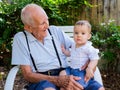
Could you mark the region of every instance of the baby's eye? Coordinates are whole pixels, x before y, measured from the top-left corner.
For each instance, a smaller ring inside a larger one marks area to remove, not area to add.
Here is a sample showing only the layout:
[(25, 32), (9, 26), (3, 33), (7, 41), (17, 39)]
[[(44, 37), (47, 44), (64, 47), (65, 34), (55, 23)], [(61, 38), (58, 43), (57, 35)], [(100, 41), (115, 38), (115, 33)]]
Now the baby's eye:
[(76, 34), (78, 34), (78, 32), (73, 33)]
[(83, 36), (85, 33), (82, 33)]

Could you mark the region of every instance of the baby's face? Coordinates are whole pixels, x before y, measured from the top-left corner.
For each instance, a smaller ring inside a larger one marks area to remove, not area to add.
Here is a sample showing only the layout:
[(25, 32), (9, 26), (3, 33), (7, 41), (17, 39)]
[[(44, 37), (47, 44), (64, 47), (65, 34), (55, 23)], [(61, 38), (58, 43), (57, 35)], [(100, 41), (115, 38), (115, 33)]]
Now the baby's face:
[(91, 33), (89, 28), (85, 25), (75, 25), (74, 30), (74, 41), (76, 42), (77, 46), (81, 46), (85, 44), (91, 37)]

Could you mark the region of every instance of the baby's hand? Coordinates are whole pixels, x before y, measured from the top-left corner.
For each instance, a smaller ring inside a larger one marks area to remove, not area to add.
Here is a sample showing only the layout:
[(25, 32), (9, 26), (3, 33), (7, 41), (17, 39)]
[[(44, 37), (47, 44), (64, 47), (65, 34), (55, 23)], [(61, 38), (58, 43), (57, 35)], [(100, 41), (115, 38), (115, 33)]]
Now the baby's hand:
[(94, 75), (94, 73), (92, 69), (88, 67), (86, 69), (85, 82), (88, 82)]
[(66, 49), (65, 48), (63, 44), (61, 46), (62, 51), (65, 55), (69, 57), (70, 55), (70, 51)]
[(65, 48), (63, 44), (62, 43), (61, 47), (63, 54), (65, 52)]

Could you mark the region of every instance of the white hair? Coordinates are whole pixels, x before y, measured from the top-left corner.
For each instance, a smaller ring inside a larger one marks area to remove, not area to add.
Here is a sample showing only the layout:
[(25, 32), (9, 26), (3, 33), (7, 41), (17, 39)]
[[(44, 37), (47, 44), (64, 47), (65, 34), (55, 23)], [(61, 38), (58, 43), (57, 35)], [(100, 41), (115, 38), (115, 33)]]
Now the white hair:
[(34, 12), (33, 11), (38, 8), (43, 11), (44, 11), (42, 7), (37, 5), (38, 4), (29, 4), (25, 6), (21, 11), (21, 19), (24, 25), (33, 25), (35, 23), (32, 15)]

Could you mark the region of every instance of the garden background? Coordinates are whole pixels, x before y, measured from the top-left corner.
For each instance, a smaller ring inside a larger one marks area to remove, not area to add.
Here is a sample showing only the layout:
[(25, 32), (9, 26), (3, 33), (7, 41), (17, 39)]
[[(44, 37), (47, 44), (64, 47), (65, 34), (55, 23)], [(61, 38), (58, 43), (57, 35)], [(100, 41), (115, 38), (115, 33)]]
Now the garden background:
[[(107, 90), (120, 90), (120, 0), (1, 0), (0, 5), (0, 88), (3, 88), (6, 78), (8, 72), (11, 68), (12, 67), (10, 63), (11, 61), (11, 52), (13, 36), (19, 31), (23, 30), (23, 25), (20, 19), (20, 14), (21, 10), (26, 4), (31, 3), (35, 3), (42, 6), (45, 10), (49, 18), (50, 25), (63, 26), (69, 26), (74, 25), (75, 22), (79, 20), (87, 20), (91, 23), (92, 27), (92, 37), (91, 41), (92, 41), (94, 46), (100, 49), (100, 55), (101, 59), (98, 66), (100, 69), (102, 76), (104, 85), (106, 89)], [(19, 85), (18, 82), (16, 85), (20, 86)], [(14, 89), (16, 90), (20, 90), (20, 88), (18, 89)]]

